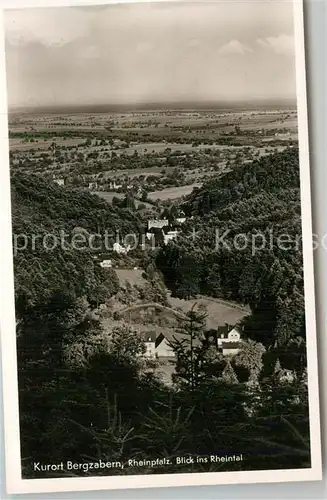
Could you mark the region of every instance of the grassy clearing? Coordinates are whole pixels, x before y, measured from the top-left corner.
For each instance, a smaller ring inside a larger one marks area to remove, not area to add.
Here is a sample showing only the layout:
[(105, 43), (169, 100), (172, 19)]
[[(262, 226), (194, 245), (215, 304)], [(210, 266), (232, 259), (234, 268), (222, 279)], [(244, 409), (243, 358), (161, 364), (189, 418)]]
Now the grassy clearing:
[(121, 199), (123, 199), (125, 195), (122, 193), (111, 192), (101, 191), (95, 191), (91, 193), (95, 195), (96, 195), (103, 199), (109, 203), (111, 203), (114, 197)]
[(188, 185), (179, 187), (166, 188), (160, 191), (155, 191), (148, 194), (148, 198), (152, 200), (158, 200), (156, 199), (162, 200), (175, 199), (180, 198), (187, 195), (191, 193), (195, 187), (199, 187), (202, 185), (200, 184), (190, 184), (192, 185)]
[(226, 323), (233, 325), (235, 324), (245, 317), (248, 313), (246, 310), (242, 311), (242, 310), (234, 307), (232, 303), (230, 306), (227, 302), (221, 302), (218, 300), (206, 299), (204, 298), (187, 300), (170, 297), (170, 303), (172, 307), (181, 309), (185, 314), (197, 303), (197, 307), (203, 307), (207, 314), (207, 327), (211, 329), (215, 329), (219, 326), (222, 326)]
[(144, 270), (142, 269), (116, 269), (115, 267), (115, 271), (118, 277), (121, 286), (124, 286), (126, 281), (127, 281), (133, 286), (139, 286), (143, 287), (146, 283), (146, 281), (143, 277)]
[(33, 142), (25, 142), (21, 139), (9, 139), (9, 144), (10, 150), (15, 151), (28, 151), (32, 149), (35, 150), (40, 149), (44, 150), (48, 150), (51, 144), (54, 143), (58, 146), (77, 146), (85, 142), (85, 139), (79, 138), (69, 138), (65, 139), (60, 137), (55, 137), (46, 140), (42, 139), (37, 139)]

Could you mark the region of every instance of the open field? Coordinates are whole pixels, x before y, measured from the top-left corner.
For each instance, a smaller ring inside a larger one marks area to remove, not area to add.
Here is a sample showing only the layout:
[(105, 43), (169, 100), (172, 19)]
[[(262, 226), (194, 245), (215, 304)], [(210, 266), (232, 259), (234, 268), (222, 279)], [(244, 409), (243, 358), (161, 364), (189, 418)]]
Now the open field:
[(121, 286), (125, 286), (124, 285), (127, 280), (131, 285), (143, 286), (147, 283), (146, 282), (142, 275), (143, 275), (144, 271), (143, 269), (119, 269), (115, 268), (115, 271), (118, 277)]
[(211, 110), (155, 110), (115, 113), (64, 113), (60, 114), (44, 113), (26, 113), (22, 114), (16, 113), (9, 115), (10, 130), (17, 131), (39, 131), (59, 129), (64, 130), (95, 130), (110, 128), (115, 130), (124, 129), (145, 129), (167, 127), (197, 128), (202, 127), (220, 127), (236, 124), (243, 125), (264, 126), (270, 123), (280, 127), (284, 126), (288, 127), (292, 126), (296, 117), (295, 109), (273, 110), (250, 110), (237, 111), (230, 109), (223, 110), (213, 109)]
[[(49, 135), (48, 140), (57, 142), (64, 135), (83, 140), (87, 138), (118, 139), (135, 142), (136, 146), (132, 145), (119, 151), (128, 154), (133, 154), (136, 149), (140, 154), (144, 154), (144, 150), (160, 152), (169, 147), (183, 151), (189, 151), (193, 141), (201, 137), (205, 140), (214, 141), (225, 134), (234, 134), (236, 125), (239, 131), (255, 136), (264, 129), (268, 132), (282, 132), (287, 131), (297, 134), (297, 115), (295, 109), (275, 110), (238, 111), (232, 110), (212, 110), (198, 111), (190, 110), (179, 111), (159, 110), (117, 113), (89, 113), (47, 114), (15, 113), (9, 115), (9, 129), (11, 134), (39, 135), (39, 148), (47, 147), (42, 135)], [(20, 143), (12, 142), (11, 148), (26, 150)], [(188, 143), (182, 148), (175, 144), (182, 142)]]
[(148, 198), (154, 200), (158, 200), (156, 199), (162, 200), (175, 199), (183, 197), (188, 195), (192, 192), (195, 187), (201, 187), (201, 184), (194, 184), (190, 185), (177, 187), (167, 188), (160, 191), (151, 192), (148, 194)]
[[(195, 146), (195, 145), (184, 143), (186, 144), (178, 144), (163, 142), (159, 143), (153, 142), (155, 143), (146, 143), (136, 144), (131, 146), (127, 148), (123, 148), (115, 150), (116, 154), (127, 154), (131, 155), (136, 152), (139, 154), (143, 155), (151, 153), (162, 153), (169, 149), (170, 149), (172, 153), (191, 153), (196, 151), (200, 152), (204, 150), (220, 150), (222, 151), (228, 149), (228, 146), (222, 145), (204, 145), (204, 144)], [(237, 148), (241, 148), (241, 146), (234, 146)]]
[(58, 147), (63, 146), (67, 146), (69, 147), (74, 146), (78, 146), (85, 143), (85, 139), (81, 138), (71, 138), (57, 137), (55, 136), (51, 139), (36, 139), (32, 142), (27, 142), (21, 139), (9, 139), (9, 144), (10, 150), (15, 151), (22, 151), (37, 150), (39, 149), (44, 150), (49, 150), (53, 142)]
[(174, 297), (170, 297), (169, 301), (172, 306), (177, 309), (181, 309), (186, 314), (196, 303), (196, 309), (201, 308), (207, 313), (207, 327), (210, 329), (215, 329), (219, 326), (222, 326), (226, 323), (234, 325), (244, 318), (245, 316), (249, 314), (249, 310), (235, 307), (232, 302), (229, 306), (228, 302), (207, 298), (209, 299), (204, 298), (185, 300)]
[(109, 203), (111, 203), (114, 197), (121, 199), (125, 198), (123, 193), (112, 192), (108, 192), (102, 191), (104, 192), (98, 191), (93, 191), (92, 194), (96, 195), (103, 199)]
[[(230, 325), (234, 325), (241, 321), (246, 316), (250, 313), (250, 309), (245, 307), (243, 308), (227, 301), (223, 301), (216, 299), (202, 297), (186, 300), (173, 297), (169, 297), (169, 307), (177, 311), (181, 311), (184, 315), (190, 311), (196, 303), (195, 310), (201, 311), (207, 313), (206, 326), (209, 329), (217, 329), (218, 326), (224, 326), (226, 322)], [(138, 331), (152, 331), (155, 329), (157, 333), (162, 332), (171, 337), (178, 334), (174, 328), (175, 322), (179, 323), (180, 319), (169, 312), (169, 309), (158, 312), (159, 315), (167, 316), (173, 323), (170, 322), (170, 326), (162, 326), (150, 323), (144, 325), (141, 321), (142, 311), (142, 304), (139, 304), (139, 310), (136, 308), (132, 311), (134, 322), (133, 324)], [(143, 270), (123, 269), (117, 270), (115, 269), (122, 287), (127, 280), (131, 285), (144, 286), (146, 282), (142, 276)], [(104, 319), (104, 325), (109, 326), (112, 321)]]
[[(104, 177), (105, 179), (116, 178), (122, 176), (127, 176), (130, 178), (136, 177), (140, 175), (144, 175), (146, 176), (150, 175), (157, 176), (161, 176), (162, 167), (150, 167), (148, 168), (142, 168), (118, 170), (107, 170), (103, 172)], [(174, 167), (165, 167), (165, 170), (172, 170)]]
[[(109, 203), (112, 203), (113, 198), (124, 199), (125, 195), (124, 193), (111, 192), (103, 191), (93, 191), (92, 194), (96, 195), (103, 199)], [(134, 200), (135, 204), (137, 207), (141, 204), (148, 208), (152, 208), (152, 204), (142, 201), (138, 200)]]
[[(109, 149), (119, 155), (123, 154), (128, 155), (132, 155), (136, 154), (141, 155), (165, 153), (167, 152), (181, 154), (188, 153), (209, 151), (214, 150), (218, 150), (222, 151), (227, 150), (230, 146), (218, 144), (206, 144), (194, 145), (190, 143), (185, 143), (181, 144), (166, 141), (158, 142), (131, 143), (128, 147)], [(100, 151), (104, 148), (101, 146), (92, 146), (92, 151)], [(242, 148), (242, 146), (235, 146), (235, 148)]]
[(25, 172), (60, 179), (67, 186), (91, 190), (111, 204), (113, 197), (124, 198), (127, 192), (134, 197), (137, 207), (140, 199), (148, 197), (155, 205), (157, 201), (177, 200), (190, 193), (194, 187), (200, 186), (212, 177), (275, 151), (281, 151), (297, 138), (296, 126), (297, 118), (295, 110), (288, 109), (266, 110), (243, 110), (219, 109), (197, 110), (159, 110), (88, 113), (13, 113), (9, 120), (11, 166)]

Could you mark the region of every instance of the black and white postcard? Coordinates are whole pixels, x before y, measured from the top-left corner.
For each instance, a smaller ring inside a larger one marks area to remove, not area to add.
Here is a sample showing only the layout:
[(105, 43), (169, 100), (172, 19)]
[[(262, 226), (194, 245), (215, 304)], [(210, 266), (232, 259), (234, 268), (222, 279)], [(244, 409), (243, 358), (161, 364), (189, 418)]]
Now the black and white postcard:
[(321, 479), (321, 460), (313, 264), (314, 248), (323, 243), (312, 233), (308, 128), (306, 97), (303, 4), (298, 0), (222, 0), (216, 1), (109, 2), (59, 5), (28, 3), (2, 12), (1, 65), (1, 232), (2, 236), (1, 327), (7, 488), (9, 493), (21, 493), (316, 480)]

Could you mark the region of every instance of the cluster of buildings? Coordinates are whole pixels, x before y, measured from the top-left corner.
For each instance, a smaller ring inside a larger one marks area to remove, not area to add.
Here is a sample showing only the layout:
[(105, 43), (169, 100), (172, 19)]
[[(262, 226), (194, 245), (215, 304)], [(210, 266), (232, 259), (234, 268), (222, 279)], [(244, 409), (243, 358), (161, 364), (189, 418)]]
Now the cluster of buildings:
[(130, 250), (130, 245), (129, 245), (126, 247), (117, 242), (116, 241), (113, 245), (113, 251), (118, 254), (122, 255), (126, 255)]
[(123, 185), (121, 184), (116, 183), (115, 179), (113, 182), (112, 180), (109, 184), (109, 188), (113, 190), (119, 189), (122, 188)]
[[(116, 241), (113, 245), (113, 251), (118, 254), (121, 255), (127, 255), (130, 250), (130, 246), (129, 245), (126, 247), (117, 242)], [(100, 262), (100, 266), (103, 268), (111, 268), (113, 267), (112, 260), (110, 259), (105, 259)]]
[[(119, 184), (114, 180), (115, 181), (110, 181), (108, 185), (108, 189), (115, 191), (123, 187), (123, 184)], [(97, 181), (93, 181), (88, 183), (88, 189), (92, 190), (96, 190), (99, 189), (99, 184)], [(126, 187), (130, 187), (132, 186), (128, 186)]]
[[(175, 357), (174, 351), (171, 346), (171, 342), (175, 339), (180, 339), (181, 334), (168, 332), (168, 330), (156, 331), (152, 331), (145, 333), (143, 339), (145, 343), (146, 351), (144, 356), (149, 359), (154, 359), (167, 358), (174, 359)], [(225, 356), (233, 356), (237, 354), (241, 347), (241, 335), (239, 329), (235, 326), (226, 324), (225, 326), (218, 326), (217, 331), (211, 331), (212, 336), (218, 352), (222, 353)]]
[(275, 132), (275, 137), (286, 138), (290, 138), (291, 136), (291, 132), (277, 132), (276, 134)]
[(157, 219), (152, 219), (148, 220), (148, 226), (146, 236), (148, 240), (152, 239), (154, 234), (158, 231), (161, 231), (163, 238), (164, 244), (167, 245), (171, 241), (176, 239), (179, 233), (177, 227), (186, 222), (186, 218), (184, 214), (171, 221), (167, 218)]

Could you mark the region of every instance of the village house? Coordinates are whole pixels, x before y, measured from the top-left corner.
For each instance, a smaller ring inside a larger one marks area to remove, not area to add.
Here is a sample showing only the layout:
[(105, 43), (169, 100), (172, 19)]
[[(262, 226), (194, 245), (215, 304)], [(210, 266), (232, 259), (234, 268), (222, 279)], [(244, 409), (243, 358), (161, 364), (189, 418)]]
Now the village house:
[(176, 222), (179, 224), (184, 224), (186, 221), (186, 217), (184, 212), (182, 211), (180, 211), (178, 217), (176, 218)]
[(226, 324), (223, 326), (218, 326), (217, 333), (217, 340), (218, 348), (222, 346), (223, 343), (230, 342), (235, 342), (235, 343), (239, 342), (241, 338), (240, 333), (237, 328), (237, 327)]
[[(148, 220), (148, 229), (146, 235), (147, 240), (151, 240), (155, 231), (161, 231), (161, 236), (160, 240), (166, 245), (171, 241), (176, 239), (179, 233), (173, 225), (171, 225), (168, 218), (161, 219), (152, 219)], [(180, 220), (180, 223), (184, 222), (187, 219), (182, 217), (176, 221)]]
[(207, 333), (207, 337), (208, 341), (211, 338), (216, 346), (216, 349), (225, 356), (234, 355), (238, 353), (241, 347), (241, 334), (239, 328), (231, 325), (226, 324), (223, 326), (218, 326), (217, 330), (211, 330)]
[(156, 228), (161, 229), (169, 226), (169, 223), (168, 219), (151, 219), (149, 220), (148, 221), (148, 231), (152, 228)]
[(109, 184), (109, 188), (114, 190), (119, 189), (122, 187), (122, 184), (117, 184), (116, 181), (111, 181)]
[(127, 254), (129, 252), (130, 248), (130, 246), (125, 247), (121, 245), (117, 242), (115, 242), (113, 246), (113, 251), (119, 254)]
[(65, 184), (65, 180), (62, 178), (56, 178), (58, 179), (54, 179), (52, 180), (60, 186), (64, 186)]
[(101, 267), (104, 268), (112, 268), (112, 261), (108, 259), (107, 260), (103, 260), (100, 264)]
[(235, 355), (239, 352), (241, 345), (241, 335), (239, 331), (235, 326), (231, 326), (227, 324), (222, 327), (218, 327), (218, 331), (217, 338), (218, 349), (224, 356)]
[(284, 138), (288, 138), (292, 135), (291, 134), (290, 132), (280, 133), (282, 132), (279, 132), (275, 133), (276, 138), (277, 137)]
[(164, 242), (166, 246), (170, 241), (171, 241), (176, 239), (178, 235), (178, 231), (169, 231), (165, 234), (164, 235)]
[(146, 349), (144, 356), (149, 359), (168, 358), (174, 358), (175, 356), (174, 352), (171, 346), (170, 346), (168, 338), (171, 335), (162, 332), (158, 333), (154, 331), (150, 331), (145, 333), (143, 337)]

